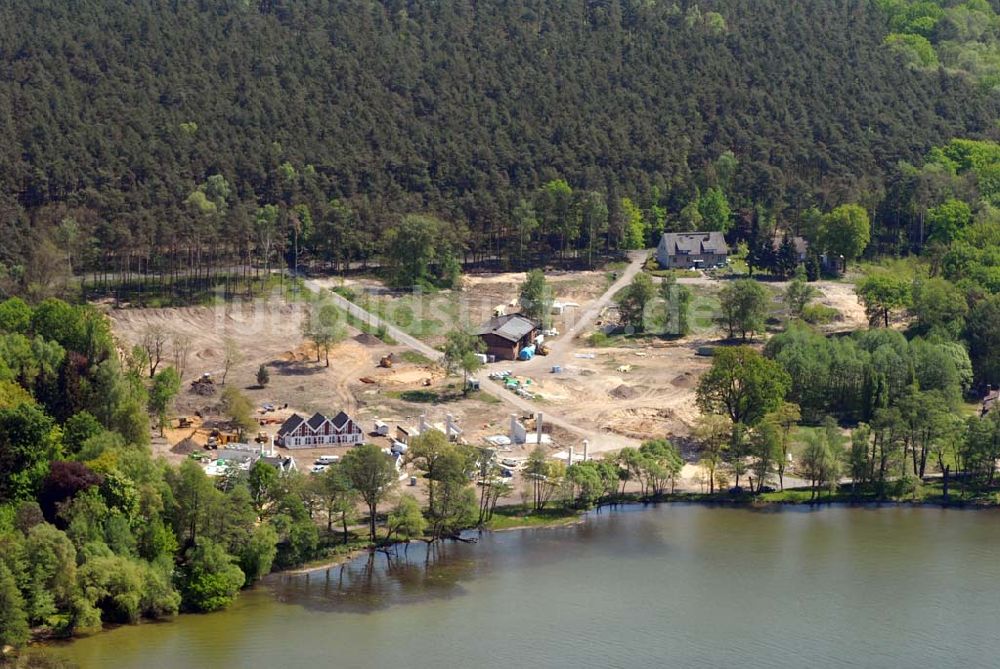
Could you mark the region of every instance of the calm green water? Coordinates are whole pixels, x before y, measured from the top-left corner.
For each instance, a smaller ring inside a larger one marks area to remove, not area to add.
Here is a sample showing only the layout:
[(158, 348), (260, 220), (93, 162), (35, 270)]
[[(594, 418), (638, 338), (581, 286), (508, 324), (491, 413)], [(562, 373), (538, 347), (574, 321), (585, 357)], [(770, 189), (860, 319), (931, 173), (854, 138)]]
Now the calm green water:
[(280, 577), (243, 596), (230, 611), (205, 616), (184, 616), (172, 622), (123, 628), (51, 649), (83, 667), (478, 667), (715, 667), (725, 665), (764, 667), (994, 667), (1000, 665), (1000, 516), (994, 512), (896, 508), (758, 511), (671, 505), (658, 508), (605, 512), (571, 528), (506, 532), (484, 536), (477, 545), (449, 544), (427, 552), (416, 546), (389, 563), (384, 554), (307, 576)]

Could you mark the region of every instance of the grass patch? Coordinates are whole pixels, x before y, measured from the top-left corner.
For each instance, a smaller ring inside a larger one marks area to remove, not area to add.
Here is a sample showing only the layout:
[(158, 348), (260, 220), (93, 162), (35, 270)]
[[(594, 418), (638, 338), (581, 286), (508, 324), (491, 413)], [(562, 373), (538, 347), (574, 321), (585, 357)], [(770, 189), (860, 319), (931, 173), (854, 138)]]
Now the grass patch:
[(466, 397), (454, 385), (444, 389), (422, 389), (395, 391), (388, 391), (383, 394), (388, 397), (412, 403), (435, 404), (457, 401)]
[(813, 325), (825, 325), (833, 322), (839, 318), (841, 314), (837, 309), (820, 303), (808, 304), (803, 310), (802, 315), (803, 320)]
[(433, 363), (433, 361), (423, 354), (412, 350), (408, 350), (400, 353), (400, 358), (407, 363), (423, 365), (429, 365)]
[(590, 334), (587, 339), (588, 343), (591, 347), (608, 347), (614, 345), (616, 338), (602, 331), (598, 330)]
[(412, 336), (423, 339), (442, 336), (452, 329), (464, 325), (459, 293), (453, 292), (428, 293), (421, 292), (375, 299), (362, 306), (375, 313), (382, 319)]
[(526, 527), (540, 527), (564, 525), (574, 522), (581, 516), (581, 511), (559, 507), (546, 508), (538, 511), (531, 510), (523, 505), (497, 507), (493, 516), (485, 525), (488, 530), (499, 530)]

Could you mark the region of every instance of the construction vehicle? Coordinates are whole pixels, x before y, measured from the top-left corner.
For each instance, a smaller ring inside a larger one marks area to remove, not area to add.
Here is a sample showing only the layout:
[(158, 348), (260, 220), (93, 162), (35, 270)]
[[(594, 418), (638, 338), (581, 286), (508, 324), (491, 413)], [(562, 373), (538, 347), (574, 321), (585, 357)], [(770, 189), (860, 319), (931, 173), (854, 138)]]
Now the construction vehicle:
[(191, 390), (200, 395), (210, 395), (214, 394), (216, 390), (213, 378), (211, 374), (206, 372), (199, 378), (191, 382)]
[(270, 437), (267, 432), (263, 431), (259, 431), (255, 438), (255, 442), (263, 444), (263, 443), (267, 443), (270, 441)]
[(187, 428), (192, 426), (192, 422), (189, 418), (185, 417), (178, 417), (178, 428)]
[(383, 368), (391, 368), (393, 364), (392, 358), (390, 354), (390, 356), (385, 356), (380, 359), (379, 366)]
[(547, 356), (550, 352), (548, 348), (544, 343), (538, 346), (536, 351), (537, 355), (543, 356)]

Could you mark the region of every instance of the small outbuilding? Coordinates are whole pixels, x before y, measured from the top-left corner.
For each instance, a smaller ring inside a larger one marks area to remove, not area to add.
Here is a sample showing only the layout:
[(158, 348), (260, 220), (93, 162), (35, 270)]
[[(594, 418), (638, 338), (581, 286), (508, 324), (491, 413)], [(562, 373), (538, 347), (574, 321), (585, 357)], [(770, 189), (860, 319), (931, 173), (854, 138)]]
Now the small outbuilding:
[(487, 350), (487, 354), (494, 356), (498, 360), (516, 360), (522, 349), (533, 345), (535, 337), (539, 334), (539, 323), (521, 314), (509, 314), (504, 316), (494, 317), (480, 327), (476, 334), (485, 345)]

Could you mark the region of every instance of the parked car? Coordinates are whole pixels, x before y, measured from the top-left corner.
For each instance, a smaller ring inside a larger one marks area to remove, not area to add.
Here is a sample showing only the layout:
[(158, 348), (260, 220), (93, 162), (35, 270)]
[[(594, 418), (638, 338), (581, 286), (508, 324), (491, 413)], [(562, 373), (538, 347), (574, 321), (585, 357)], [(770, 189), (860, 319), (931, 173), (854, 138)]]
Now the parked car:
[(310, 471), (315, 474), (322, 473), (327, 469), (328, 465), (316, 464), (311, 467)]

